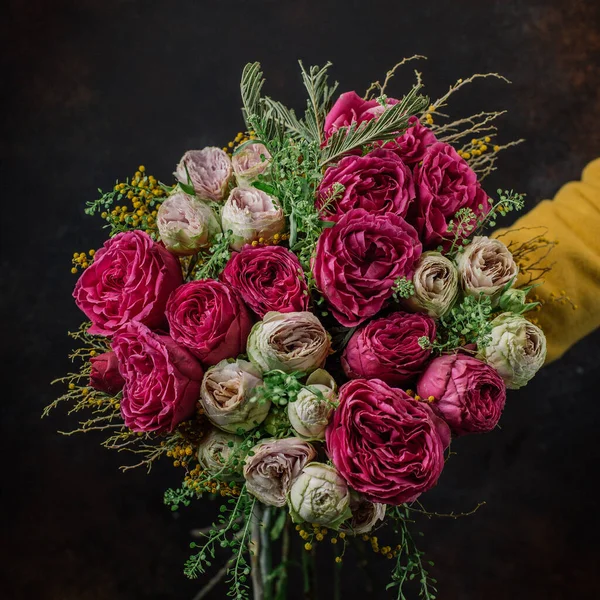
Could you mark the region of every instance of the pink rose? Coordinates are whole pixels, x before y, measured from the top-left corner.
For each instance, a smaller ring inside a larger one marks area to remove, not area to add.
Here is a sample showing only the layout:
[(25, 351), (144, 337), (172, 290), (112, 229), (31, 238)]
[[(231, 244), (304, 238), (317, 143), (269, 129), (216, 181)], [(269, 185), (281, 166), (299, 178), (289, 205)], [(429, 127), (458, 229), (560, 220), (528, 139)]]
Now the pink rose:
[(76, 284), (73, 295), (77, 305), (93, 323), (88, 332), (93, 334), (112, 335), (125, 324), (131, 321), (139, 321), (151, 328), (156, 328), (164, 324), (164, 311), (170, 293), (183, 282), (179, 261), (161, 245), (154, 242), (145, 232), (137, 231), (120, 233), (107, 241), (95, 255), (93, 263), (83, 272)]
[(402, 218), (392, 213), (381, 215), (369, 213), (363, 209), (355, 209), (348, 212), (332, 227), (324, 230), (318, 241), (312, 267), (317, 286), (326, 299), (335, 318), (344, 326), (355, 326), (377, 313), (392, 294), (392, 288), (396, 279), (411, 275), (414, 264), (420, 256), (422, 248), (415, 229)]
[(353, 91), (342, 93), (335, 103), (326, 117), (324, 126), (325, 136), (328, 138), (339, 129), (343, 127), (347, 127), (353, 123), (358, 123), (375, 118), (377, 111), (370, 110), (380, 106), (376, 100), (364, 100)]
[(402, 135), (384, 145), (383, 147), (393, 152), (408, 165), (413, 165), (422, 160), (428, 147), (437, 142), (437, 138), (429, 128), (422, 125), (416, 116), (412, 116), (407, 120), (410, 125)]
[(191, 184), (199, 198), (217, 201), (225, 200), (231, 182), (233, 178), (233, 172), (231, 160), (227, 153), (216, 147), (206, 147), (200, 150), (191, 150), (186, 152), (180, 160), (174, 174), (177, 180), (184, 184)]
[(168, 335), (155, 333), (139, 322), (131, 322), (114, 335), (113, 347), (119, 362), (120, 371), (125, 381), (121, 403), (121, 411), (125, 425), (133, 431), (153, 431), (160, 432), (171, 431), (180, 423), (193, 415), (199, 396), (200, 386), (203, 375), (202, 367), (190, 352), (178, 344)]
[(206, 366), (211, 366), (227, 358), (235, 358), (245, 351), (247, 338), (252, 326), (252, 319), (238, 292), (222, 282), (206, 279), (208, 280), (194, 281), (181, 286), (170, 296), (166, 310), (166, 315), (170, 328), (171, 338), (187, 348)]
[(267, 312), (273, 311), (285, 313), (307, 311), (309, 302), (308, 288), (301, 265), (295, 255), (284, 247), (274, 246), (254, 247), (247, 245), (241, 252), (233, 254), (221, 275), (222, 279), (239, 292), (247, 306), (262, 318)]
[(491, 431), (497, 424), (504, 408), (506, 396), (505, 384), (497, 371), (492, 367), (477, 359), (465, 354), (443, 355), (433, 360), (420, 378), (417, 388), (418, 394), (423, 398), (434, 398), (431, 405), (434, 411), (446, 421), (455, 435), (470, 433)]
[(425, 248), (432, 248), (454, 238), (454, 232), (448, 232), (448, 224), (455, 216), (458, 210), (464, 208), (469, 209), (479, 217), (489, 213), (490, 206), (487, 196), (478, 183), (476, 175), (463, 158), (459, 156), (453, 147), (445, 143), (437, 142), (427, 148), (422, 163), (415, 167), (414, 175), (417, 197), (417, 201), (412, 205), (409, 221), (414, 223)]
[[(415, 199), (415, 191), (410, 169), (392, 151), (380, 149), (363, 156), (347, 156), (336, 165), (327, 169), (317, 193), (317, 207), (322, 210), (324, 219), (337, 221), (351, 209), (362, 208), (371, 213), (383, 214), (389, 212), (405, 217), (410, 203)], [(327, 203), (332, 194), (335, 182), (341, 184), (345, 187), (343, 194), (333, 202)]]
[(107, 352), (100, 355), (94, 356), (90, 359), (91, 365), (90, 381), (89, 386), (97, 390), (113, 396), (117, 394), (123, 387), (125, 382), (119, 371), (119, 364), (115, 352)]
[(339, 404), (326, 431), (328, 453), (335, 467), (353, 489), (363, 494), (371, 501), (395, 505), (412, 501), (436, 484), (444, 465), (444, 451), (450, 440), (450, 430), (444, 421), (435, 415), (427, 403), (417, 402), (400, 389), (392, 388), (379, 379), (357, 379), (344, 384), (339, 390)]
[(425, 315), (417, 313), (397, 312), (372, 320), (355, 332), (350, 339), (340, 360), (346, 374), (350, 379), (367, 378), (378, 378), (393, 386), (401, 386), (411, 381), (424, 370), (432, 350), (421, 348), (418, 342), (419, 338), (426, 337), (431, 341), (435, 340), (436, 331), (435, 320)]

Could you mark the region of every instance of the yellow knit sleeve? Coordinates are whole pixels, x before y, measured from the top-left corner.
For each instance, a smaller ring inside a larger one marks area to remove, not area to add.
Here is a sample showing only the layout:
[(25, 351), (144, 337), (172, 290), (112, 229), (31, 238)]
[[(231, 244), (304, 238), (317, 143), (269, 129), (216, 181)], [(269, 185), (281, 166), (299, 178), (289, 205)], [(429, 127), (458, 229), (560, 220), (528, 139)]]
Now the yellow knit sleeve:
[[(548, 343), (547, 363), (559, 358), (574, 344), (600, 325), (600, 159), (596, 159), (584, 169), (581, 180), (565, 184), (552, 200), (543, 201), (521, 218), (510, 228), (495, 232), (493, 237), (499, 237), (506, 244), (512, 243), (519, 244), (528, 240), (535, 234), (533, 228), (546, 227), (546, 238), (559, 242), (548, 257), (548, 263), (554, 263), (551, 271), (544, 276), (544, 283), (533, 291), (542, 301), (542, 307), (536, 318), (546, 335)], [(558, 297), (566, 294), (574, 305), (553, 301)]]

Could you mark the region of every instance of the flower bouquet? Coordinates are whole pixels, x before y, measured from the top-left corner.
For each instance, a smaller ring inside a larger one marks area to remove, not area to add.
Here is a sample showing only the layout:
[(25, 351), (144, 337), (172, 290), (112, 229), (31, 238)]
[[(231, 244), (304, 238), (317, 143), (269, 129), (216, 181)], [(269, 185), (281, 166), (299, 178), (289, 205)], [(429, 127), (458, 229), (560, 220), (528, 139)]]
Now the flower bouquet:
[[(196, 500), (220, 502), (217, 520), (200, 532), (184, 571), (190, 577), (214, 573), (205, 591), (225, 576), (233, 598), (285, 599), (294, 537), (300, 538), (306, 594), (310, 596), (317, 546), (327, 543), (339, 569), (352, 545), (366, 545), (393, 563), (390, 587), (397, 598), (405, 598), (407, 582), (418, 582), (421, 597), (435, 599), (436, 585), (410, 533), (411, 522), (424, 509), (417, 499), (438, 483), (452, 437), (493, 430), (501, 417), (508, 389), (523, 387), (545, 362), (545, 336), (530, 316), (539, 305), (526, 297), (546, 270), (530, 254), (552, 243), (540, 236), (519, 248), (483, 234), (499, 217), (524, 206), (522, 194), (499, 190), (493, 198), (480, 183), (494, 168), (499, 151), (519, 142), (492, 143), (498, 112), (486, 112), (453, 121), (442, 112), (450, 97), (481, 74), (459, 81), (434, 103), (421, 94), (421, 76), (400, 100), (387, 96), (387, 87), (401, 61), (362, 96), (350, 91), (337, 97), (327, 78), (329, 65), (300, 70), (309, 99), (303, 117), (262, 93), (263, 79), (258, 62), (245, 66), (240, 87), (247, 130), (225, 146), (186, 151), (176, 167), (173, 182), (160, 182), (143, 168), (86, 207), (106, 221), (109, 238), (100, 250), (74, 253), (72, 272), (80, 273), (73, 296), (88, 320), (71, 336), (79, 342), (72, 358), (80, 360), (80, 369), (60, 379), (68, 389), (45, 412), (64, 400), (72, 403), (71, 412), (88, 412), (74, 431), (105, 431), (104, 447), (132, 453), (134, 466), (150, 467), (163, 456), (181, 471), (181, 486), (166, 492), (164, 501), (175, 510)], [(375, 534), (383, 525), (386, 542)]]

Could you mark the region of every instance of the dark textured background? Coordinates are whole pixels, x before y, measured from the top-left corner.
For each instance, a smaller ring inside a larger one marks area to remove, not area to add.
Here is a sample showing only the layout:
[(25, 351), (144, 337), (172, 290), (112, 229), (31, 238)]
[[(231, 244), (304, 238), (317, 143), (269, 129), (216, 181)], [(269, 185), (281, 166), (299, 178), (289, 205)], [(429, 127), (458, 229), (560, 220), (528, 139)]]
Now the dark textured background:
[[(454, 79), (476, 72), (499, 71), (513, 81), (512, 87), (488, 80), (463, 91), (453, 105), (463, 111), (509, 107), (510, 113), (502, 118), (500, 140), (527, 137), (527, 143), (507, 153), (500, 164), (502, 175), (486, 182), (492, 190), (499, 185), (527, 192), (530, 205), (554, 192), (600, 152), (600, 3), (594, 0), (504, 0), (406, 3), (401, 1), (223, 1), (33, 0), (4, 2), (0, 22), (2, 51), (3, 132), (0, 139), (2, 196), (2, 357), (1, 442), (2, 598), (57, 600), (191, 599), (200, 587), (181, 575), (191, 526), (205, 524), (211, 510), (195, 504), (178, 518), (161, 505), (163, 488), (176, 483), (178, 474), (167, 464), (147, 478), (143, 472), (118, 473), (121, 458), (99, 447), (94, 436), (65, 438), (54, 432), (70, 422), (61, 412), (41, 423), (40, 412), (57, 392), (48, 382), (68, 369), (66, 331), (82, 320), (69, 295), (75, 278), (69, 273), (71, 252), (99, 246), (104, 237), (98, 221), (83, 215), (83, 203), (143, 162), (150, 172), (165, 180), (185, 149), (227, 142), (240, 128), (238, 81), (244, 62), (260, 59), (268, 79), (267, 93), (297, 107), (302, 98), (296, 58), (311, 64), (331, 60), (342, 90), (363, 89), (401, 57), (419, 53), (430, 56), (421, 66), (431, 97), (441, 94)], [(500, 429), (489, 435), (460, 440), (438, 487), (424, 499), (429, 508), (464, 511), (483, 499), (489, 503), (474, 516), (461, 520), (423, 520), (423, 546), (435, 562), (443, 600), (596, 598), (600, 581), (597, 509), (600, 337), (598, 331), (537, 377), (525, 390), (511, 394)], [(390, 563), (374, 558), (372, 568), (379, 580), (376, 593), (358, 596), (359, 575), (349, 574), (344, 597), (386, 598), (383, 585)], [(394, 82), (389, 94), (399, 94), (410, 78), (410, 67)]]

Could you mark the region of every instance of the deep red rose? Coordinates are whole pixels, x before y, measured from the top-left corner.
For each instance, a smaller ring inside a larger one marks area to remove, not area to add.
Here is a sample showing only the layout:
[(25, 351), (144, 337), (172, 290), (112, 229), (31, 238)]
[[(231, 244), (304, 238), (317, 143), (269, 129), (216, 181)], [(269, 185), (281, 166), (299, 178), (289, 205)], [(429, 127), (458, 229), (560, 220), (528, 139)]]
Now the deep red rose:
[(247, 245), (238, 253), (234, 253), (225, 268), (221, 276), (223, 280), (240, 293), (246, 305), (260, 317), (271, 311), (286, 313), (307, 311), (309, 302), (308, 288), (302, 268), (295, 254), (283, 247), (272, 245), (261, 247), (254, 247)]
[(411, 276), (414, 263), (420, 258), (422, 248), (415, 229), (401, 217), (390, 213), (382, 215), (368, 213), (363, 209), (355, 209), (348, 212), (332, 227), (324, 230), (318, 241), (312, 267), (317, 286), (327, 301), (335, 318), (344, 326), (355, 326), (377, 313), (392, 294), (392, 288), (396, 279)]
[[(410, 204), (415, 199), (415, 191), (411, 171), (395, 153), (389, 150), (380, 149), (363, 156), (346, 156), (336, 165), (327, 169), (317, 193), (317, 208), (321, 209), (325, 220), (336, 221), (351, 209), (362, 208), (371, 213), (383, 214), (389, 212), (405, 217)], [(328, 200), (332, 195), (334, 183), (342, 184), (345, 189), (341, 196), (332, 202)]]
[(380, 104), (375, 100), (364, 100), (353, 91), (341, 94), (326, 117), (324, 127), (325, 136), (328, 138), (339, 129), (343, 127), (347, 127), (353, 123), (358, 123), (375, 118), (376, 114), (372, 109), (376, 109)]
[(455, 435), (470, 433), (491, 431), (497, 424), (504, 408), (506, 397), (506, 387), (499, 373), (491, 366), (467, 354), (443, 355), (433, 360), (420, 378), (417, 388), (418, 394), (425, 399), (433, 396), (432, 409), (446, 421)]
[(118, 359), (120, 372), (125, 381), (121, 403), (121, 411), (125, 425), (133, 431), (156, 432), (172, 431), (176, 425), (192, 416), (198, 399), (203, 372), (201, 365), (190, 352), (178, 344), (168, 335), (154, 332), (139, 322), (132, 321), (117, 332), (113, 340), (113, 348)]
[(418, 313), (395, 312), (390, 315), (372, 320), (356, 331), (349, 340), (341, 359), (342, 366), (347, 376), (352, 379), (363, 378), (378, 378), (393, 386), (400, 386), (412, 381), (424, 370), (431, 355), (431, 350), (422, 348), (419, 344), (419, 338), (426, 337), (431, 341), (435, 340), (436, 330), (435, 322), (431, 317)]
[(470, 209), (477, 216), (485, 215), (491, 209), (487, 196), (480, 186), (475, 173), (453, 147), (445, 143), (437, 142), (427, 148), (422, 163), (415, 167), (414, 176), (417, 196), (417, 200), (411, 207), (409, 221), (415, 225), (425, 249), (433, 248), (454, 238), (454, 232), (448, 232), (448, 224), (460, 209)]
[(179, 261), (161, 245), (156, 243), (144, 232), (137, 230), (118, 234), (107, 241), (96, 253), (93, 262), (82, 274), (76, 284), (73, 294), (77, 305), (93, 323), (88, 332), (93, 334), (112, 335), (125, 324), (131, 321), (139, 321), (151, 328), (157, 328), (164, 324), (164, 313), (169, 294), (183, 282)]
[(432, 131), (427, 127), (422, 125), (416, 116), (411, 116), (408, 120), (409, 126), (403, 134), (397, 138), (385, 144), (384, 148), (394, 152), (406, 164), (411, 166), (422, 160), (428, 147), (436, 143), (437, 139)]
[(119, 365), (115, 352), (107, 352), (100, 355), (95, 356), (90, 359), (91, 365), (90, 381), (89, 385), (96, 390), (101, 391), (114, 396), (123, 388), (125, 382), (119, 371)]
[(450, 440), (450, 431), (446, 423), (435, 415), (427, 403), (418, 402), (399, 389), (392, 388), (379, 379), (357, 379), (344, 384), (339, 390), (339, 404), (326, 431), (327, 449), (332, 462), (351, 487), (374, 502), (396, 505), (412, 501), (436, 484), (444, 465), (444, 451)]
[(166, 314), (170, 329), (170, 333), (173, 339), (190, 350), (206, 367), (214, 365), (226, 358), (235, 358), (245, 351), (247, 338), (252, 326), (252, 318), (239, 293), (223, 282), (207, 279), (208, 280), (194, 281), (180, 286), (170, 297), (167, 305)]

